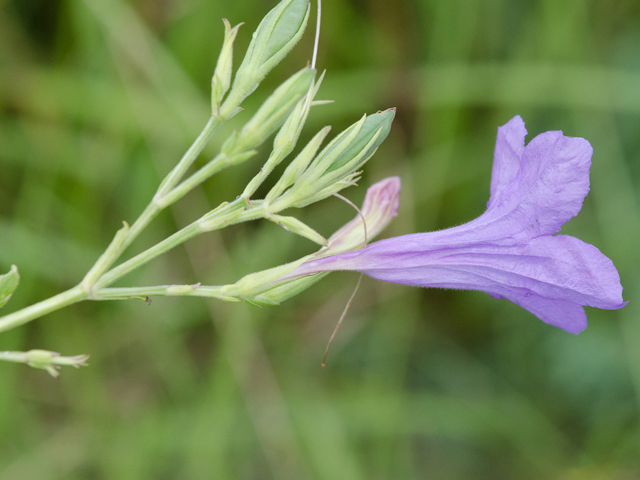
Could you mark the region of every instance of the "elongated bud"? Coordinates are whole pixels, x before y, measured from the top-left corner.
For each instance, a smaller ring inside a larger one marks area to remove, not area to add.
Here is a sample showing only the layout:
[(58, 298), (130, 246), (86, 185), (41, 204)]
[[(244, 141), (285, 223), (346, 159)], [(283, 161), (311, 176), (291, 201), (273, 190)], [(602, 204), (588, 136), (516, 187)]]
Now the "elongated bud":
[(254, 33), (252, 40), (242, 63), (237, 72), (228, 101), (234, 105), (239, 105), (243, 99), (255, 90), (267, 73), (285, 57), (302, 36), (308, 20), (310, 7), (308, 0), (283, 0), (266, 15)]
[(242, 24), (232, 27), (227, 19), (223, 19), (225, 27), (225, 35), (223, 44), (212, 80), (212, 112), (215, 116), (217, 114), (224, 96), (230, 88), (232, 71), (233, 44), (239, 28)]
[(289, 165), (281, 177), (265, 198), (265, 203), (269, 204), (277, 198), (290, 186), (299, 178), (311, 162), (319, 149), (319, 148), (331, 129), (331, 127), (327, 126), (317, 133), (313, 138)]
[(324, 78), (325, 72), (323, 72), (317, 82), (313, 83), (307, 95), (301, 100), (297, 104), (274, 139), (274, 151), (281, 151), (285, 158), (293, 149), (297, 142), (308, 117), (314, 99), (321, 85)]
[[(401, 183), (399, 177), (389, 177), (375, 184), (368, 188), (360, 214), (333, 234), (329, 239), (327, 252), (318, 256), (332, 255), (361, 248), (369, 241), (379, 234), (397, 214), (400, 196)], [(366, 225), (363, 224), (363, 219)]]
[(12, 265), (10, 271), (6, 274), (0, 276), (0, 308), (2, 308), (10, 299), (13, 293), (17, 289), (19, 282), (20, 278), (17, 267), (14, 265)]
[(251, 180), (243, 192), (242, 196), (248, 200), (271, 173), (293, 150), (296, 145), (311, 108), (313, 99), (317, 92), (324, 76), (324, 72), (318, 81), (310, 86), (306, 96), (299, 100), (276, 135), (272, 152), (267, 161), (263, 166), (259, 173)]
[(256, 148), (280, 127), (295, 104), (308, 90), (315, 75), (315, 70), (304, 68), (295, 74), (278, 87), (237, 135), (231, 137), (222, 147), (222, 152), (229, 156), (240, 151)]
[(313, 229), (296, 218), (288, 216), (272, 215), (268, 219), (279, 224), (287, 230), (302, 236), (322, 246), (327, 246), (328, 244), (327, 240), (321, 235)]
[(274, 213), (290, 206), (301, 207), (319, 200), (340, 190), (335, 188), (341, 186), (340, 182), (351, 183), (355, 172), (373, 155), (378, 147), (387, 136), (395, 115), (395, 109), (392, 109), (365, 117), (339, 135), (322, 150), (307, 169), (297, 180), (291, 188), (277, 200), (273, 202), (271, 209)]
[(248, 302), (259, 305), (278, 305), (284, 301), (306, 290), (329, 274), (331, 272), (322, 272), (315, 275), (310, 275), (293, 279), (283, 284), (251, 297), (244, 299)]

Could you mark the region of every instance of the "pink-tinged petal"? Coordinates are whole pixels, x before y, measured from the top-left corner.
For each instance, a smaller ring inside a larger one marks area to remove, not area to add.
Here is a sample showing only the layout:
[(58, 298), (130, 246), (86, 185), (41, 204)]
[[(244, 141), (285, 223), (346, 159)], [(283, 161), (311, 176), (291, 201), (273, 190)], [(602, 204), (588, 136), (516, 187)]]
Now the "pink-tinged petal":
[(494, 152), (494, 161), (492, 170), (491, 189), (491, 197), (487, 205), (489, 209), (496, 201), (498, 197), (511, 183), (516, 177), (520, 168), (520, 159), (525, 148), (525, 137), (527, 133), (524, 122), (520, 116), (515, 116), (506, 124), (498, 128), (497, 140)]
[(363, 223), (363, 217), (366, 224), (366, 240), (370, 241), (380, 233), (398, 213), (401, 185), (399, 177), (389, 177), (378, 182), (370, 187), (367, 191), (361, 211), (362, 216), (358, 215), (351, 221), (334, 233), (328, 240), (328, 249), (319, 255), (323, 256), (330, 255), (363, 247), (365, 243), (365, 231)]

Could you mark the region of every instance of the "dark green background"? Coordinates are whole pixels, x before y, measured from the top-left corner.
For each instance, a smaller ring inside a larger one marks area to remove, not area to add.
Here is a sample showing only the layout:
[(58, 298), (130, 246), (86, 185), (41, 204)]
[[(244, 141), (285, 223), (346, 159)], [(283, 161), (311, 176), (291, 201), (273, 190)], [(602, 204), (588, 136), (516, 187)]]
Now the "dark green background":
[[(368, 185), (388, 175), (399, 175), (403, 182), (400, 212), (384, 236), (446, 228), (468, 221), (483, 213), (488, 197), (495, 129), (519, 113), (531, 135), (554, 129), (588, 139), (594, 147), (591, 190), (582, 210), (563, 230), (599, 247), (618, 266), (629, 305), (618, 312), (588, 309), (589, 327), (577, 337), (546, 325), (519, 307), (479, 292), (430, 290), (386, 284), (365, 278), (323, 369), (320, 365), (326, 342), (358, 278), (356, 273), (337, 273), (280, 307), (264, 308), (185, 298), (75, 305), (0, 336), (0, 350), (50, 349), (67, 354), (91, 353), (90, 368), (64, 370), (59, 380), (22, 365), (0, 364), (0, 479), (37, 479), (488, 479), (626, 480), (640, 478), (640, 318), (638, 314), (640, 215), (637, 193), (640, 167), (640, 3), (636, 0), (334, 0), (325, 2), (318, 66), (328, 72), (319, 96), (337, 102), (313, 110), (303, 140), (328, 123), (338, 132), (365, 114), (395, 106), (399, 111), (390, 136), (367, 166), (361, 185), (344, 193), (359, 204)], [(238, 54), (247, 47), (251, 32), (275, 1), (241, 0), (0, 0), (0, 270), (18, 264), (23, 280), (5, 313), (76, 285), (124, 220), (133, 221), (151, 198), (159, 181), (194, 139), (208, 118), (208, 88), (222, 40), (222, 16), (235, 24), (244, 21), (235, 46)], [(269, 223), (258, 222), (199, 237), (119, 282), (119, 286), (170, 283), (222, 284), (313, 251), (314, 245)], [(136, 253), (241, 192), (268, 153), (220, 174), (159, 217), (131, 248)], [(294, 213), (326, 236), (354, 216), (351, 208), (333, 198)], [(311, 59), (313, 29), (244, 105), (252, 112), (272, 88)], [(247, 111), (217, 134), (201, 161), (211, 157), (227, 135), (250, 115)]]

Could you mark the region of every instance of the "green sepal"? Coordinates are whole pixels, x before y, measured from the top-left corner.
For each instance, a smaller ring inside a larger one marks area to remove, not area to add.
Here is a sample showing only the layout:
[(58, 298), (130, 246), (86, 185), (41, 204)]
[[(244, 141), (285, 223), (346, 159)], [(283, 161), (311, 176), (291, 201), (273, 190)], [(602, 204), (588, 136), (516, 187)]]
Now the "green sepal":
[(10, 271), (6, 274), (0, 276), (0, 308), (2, 308), (10, 299), (13, 293), (17, 288), (19, 283), (20, 277), (17, 267), (14, 265), (12, 265)]

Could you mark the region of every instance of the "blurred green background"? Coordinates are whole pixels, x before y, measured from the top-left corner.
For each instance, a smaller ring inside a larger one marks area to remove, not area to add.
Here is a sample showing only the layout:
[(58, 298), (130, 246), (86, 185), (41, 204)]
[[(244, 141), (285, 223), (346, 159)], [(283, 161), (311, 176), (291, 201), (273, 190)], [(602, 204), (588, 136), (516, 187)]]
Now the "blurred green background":
[[(546, 325), (519, 307), (479, 292), (431, 290), (387, 284), (365, 279), (322, 369), (320, 364), (327, 340), (358, 278), (356, 273), (337, 273), (280, 307), (264, 308), (187, 298), (77, 304), (0, 336), (0, 350), (51, 349), (67, 355), (91, 353), (90, 368), (64, 370), (59, 380), (22, 365), (0, 364), (0, 479), (50, 479), (640, 479), (640, 257), (640, 208), (636, 192), (640, 175), (640, 3), (636, 0), (342, 0), (325, 2), (318, 66), (329, 71), (319, 96), (337, 102), (313, 110), (303, 140), (328, 123), (338, 132), (365, 114), (396, 106), (399, 112), (390, 136), (367, 166), (361, 185), (344, 193), (359, 204), (368, 185), (388, 175), (399, 175), (404, 181), (400, 212), (384, 236), (446, 228), (471, 220), (483, 212), (487, 201), (496, 128), (519, 113), (531, 135), (554, 129), (590, 140), (594, 148), (591, 191), (580, 214), (562, 229), (600, 248), (618, 266), (629, 305), (620, 311), (588, 310), (589, 328), (577, 337)], [(237, 60), (262, 16), (277, 2), (253, 0), (1, 0), (0, 5), (0, 271), (18, 264), (23, 281), (4, 314), (76, 285), (124, 220), (134, 221), (160, 182), (207, 121), (210, 80), (223, 36), (222, 17), (242, 26), (236, 45)], [(313, 244), (261, 221), (203, 235), (120, 281), (121, 286), (169, 283), (229, 284), (249, 272), (291, 260), (314, 250)], [(135, 254), (223, 201), (235, 198), (260, 166), (258, 158), (223, 172), (159, 217), (131, 248)], [(311, 59), (313, 29), (244, 105), (252, 112), (273, 88)], [(326, 236), (354, 216), (351, 208), (332, 198), (295, 214)], [(249, 114), (244, 112), (220, 132), (200, 160), (205, 161)]]

